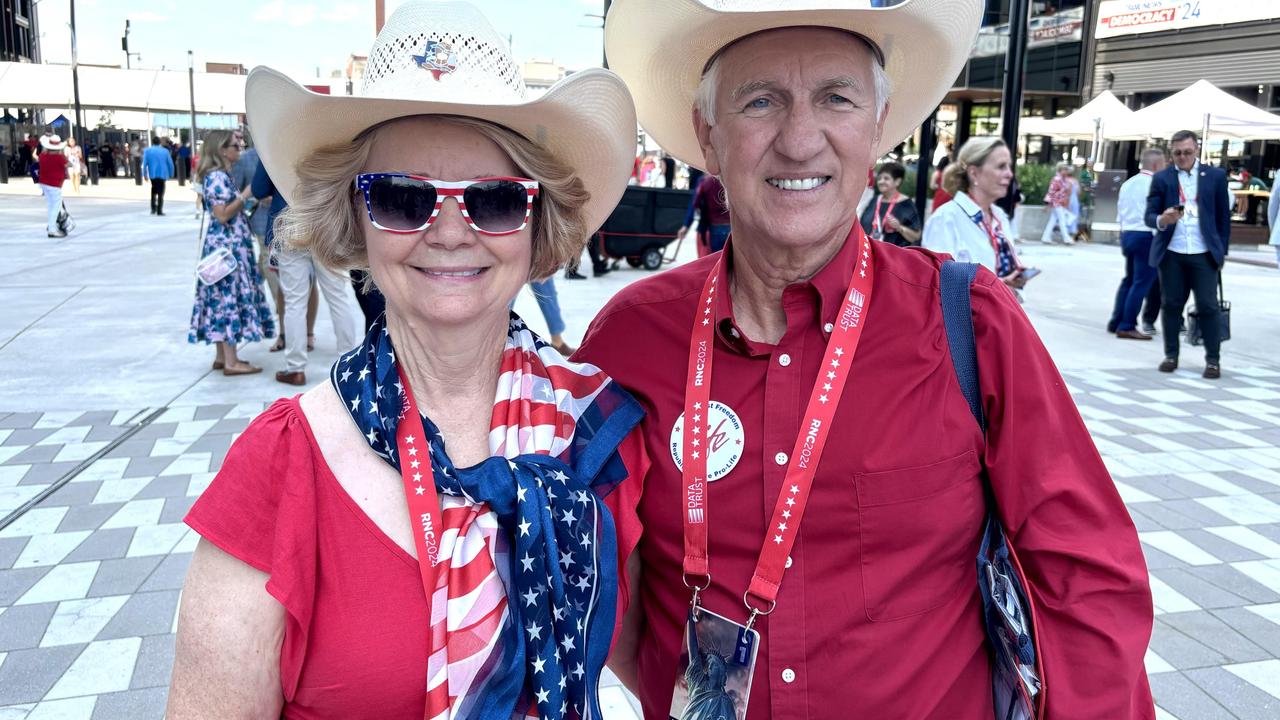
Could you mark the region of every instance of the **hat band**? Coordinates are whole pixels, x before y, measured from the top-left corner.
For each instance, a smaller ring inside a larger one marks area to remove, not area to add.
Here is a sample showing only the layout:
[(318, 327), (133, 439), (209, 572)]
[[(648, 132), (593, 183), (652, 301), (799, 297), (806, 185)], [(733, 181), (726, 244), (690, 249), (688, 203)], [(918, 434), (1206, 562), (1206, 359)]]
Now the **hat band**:
[(703, 67), (700, 76), (704, 76), (723, 53), (733, 46), (747, 39), (763, 33), (784, 29), (813, 28), (832, 30), (845, 33), (864, 42), (872, 52), (881, 67), (885, 67), (885, 56), (879, 45), (869, 38), (859, 33), (839, 27), (815, 25), (797, 25), (795, 26), (786, 26), (762, 29), (737, 38), (718, 49), (706, 62)]

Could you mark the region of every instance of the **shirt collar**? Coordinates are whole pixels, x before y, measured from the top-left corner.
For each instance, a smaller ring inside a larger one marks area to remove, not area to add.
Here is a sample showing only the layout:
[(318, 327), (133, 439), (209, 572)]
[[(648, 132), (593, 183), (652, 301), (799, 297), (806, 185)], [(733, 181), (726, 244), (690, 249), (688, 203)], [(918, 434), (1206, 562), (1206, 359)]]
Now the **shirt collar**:
[(956, 203), (973, 221), (980, 222), (982, 218), (983, 212), (966, 192), (960, 191), (954, 197), (952, 201)]
[(1189, 176), (1193, 176), (1197, 175), (1199, 170), (1200, 164), (1199, 160), (1197, 159), (1190, 170), (1184, 171), (1179, 168), (1176, 169), (1179, 175), (1185, 174)]
[[(856, 230), (843, 244), (834, 257), (810, 279), (789, 285), (784, 292), (783, 303), (790, 303), (798, 295), (812, 300), (816, 295), (818, 316), (811, 319), (819, 324), (825, 340), (830, 334), (825, 324), (833, 322), (839, 312), (851, 279), (859, 242)], [(725, 346), (737, 353), (751, 356), (768, 355), (773, 351), (773, 345), (749, 340), (737, 324), (733, 313), (730, 270), (733, 262), (731, 238), (724, 247), (725, 262), (719, 264), (719, 285), (725, 291), (717, 293), (715, 314), (717, 334)], [(879, 243), (872, 242), (873, 254)], [(788, 332), (794, 329), (789, 325)]]

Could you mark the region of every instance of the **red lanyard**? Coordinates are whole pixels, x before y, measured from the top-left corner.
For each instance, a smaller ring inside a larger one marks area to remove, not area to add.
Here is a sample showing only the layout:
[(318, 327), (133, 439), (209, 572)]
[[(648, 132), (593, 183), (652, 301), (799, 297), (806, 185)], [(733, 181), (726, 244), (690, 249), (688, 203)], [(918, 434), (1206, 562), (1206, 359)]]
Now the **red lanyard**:
[(893, 206), (896, 204), (897, 200), (891, 200), (883, 215), (880, 210), (883, 199), (883, 194), (877, 200), (875, 209), (873, 212), (873, 230), (878, 233), (883, 234), (882, 230), (884, 222), (888, 217), (892, 211)]
[[(774, 608), (786, 562), (795, 541), (813, 481), (865, 322), (864, 318), (871, 299), (873, 275), (870, 242), (856, 223), (847, 241), (859, 244), (858, 261), (824, 354), (822, 368), (812, 390), (767, 533), (761, 549), (750, 586), (743, 598), (750, 615), (748, 629), (759, 614), (767, 615)], [(684, 581), (693, 591), (693, 604), (696, 612), (698, 593), (710, 586), (707, 534), (707, 461), (710, 449), (706, 446), (712, 370), (716, 293), (728, 291), (716, 286), (723, 262), (722, 257), (711, 273), (704, 287), (692, 331), (685, 400), (682, 446), (686, 506), (684, 514)], [(705, 578), (705, 585), (690, 584), (689, 577)], [(750, 596), (761, 602), (760, 608), (751, 604)]]
[(1185, 206), (1188, 202), (1187, 195), (1186, 197), (1182, 184), (1181, 177), (1179, 174), (1177, 184), (1180, 202)]
[(405, 397), (397, 430), (396, 442), (405, 495), (411, 521), (414, 525), (414, 537), (421, 577), (428, 604), (433, 600), (437, 582), (435, 567), (439, 562), (439, 543), (443, 530), (442, 517), (430, 459), (430, 444), (407, 377), (401, 367), (399, 374)]
[[(1000, 251), (999, 237), (1003, 234), (1003, 229), (998, 219), (994, 218), (993, 214), (989, 220), (987, 213), (983, 213), (981, 224), (988, 235), (992, 248), (998, 258)], [(992, 220), (994, 220), (994, 227), (992, 221)]]

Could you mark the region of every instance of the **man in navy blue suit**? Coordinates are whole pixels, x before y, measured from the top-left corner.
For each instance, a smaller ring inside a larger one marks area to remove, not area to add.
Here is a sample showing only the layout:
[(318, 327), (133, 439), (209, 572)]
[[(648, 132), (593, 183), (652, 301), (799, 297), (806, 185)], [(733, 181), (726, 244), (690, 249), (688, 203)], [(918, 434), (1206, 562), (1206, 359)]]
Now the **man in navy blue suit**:
[(1189, 295), (1193, 293), (1204, 340), (1206, 362), (1203, 377), (1213, 380), (1220, 377), (1220, 359), (1221, 315), (1218, 300), (1219, 274), (1228, 250), (1230, 227), (1229, 195), (1226, 172), (1199, 163), (1200, 141), (1194, 132), (1183, 130), (1172, 136), (1173, 166), (1154, 174), (1148, 196), (1145, 223), (1157, 231), (1151, 249), (1150, 264), (1158, 269), (1162, 292), (1162, 316), (1165, 357), (1158, 368), (1162, 372), (1173, 372), (1178, 366), (1180, 320)]

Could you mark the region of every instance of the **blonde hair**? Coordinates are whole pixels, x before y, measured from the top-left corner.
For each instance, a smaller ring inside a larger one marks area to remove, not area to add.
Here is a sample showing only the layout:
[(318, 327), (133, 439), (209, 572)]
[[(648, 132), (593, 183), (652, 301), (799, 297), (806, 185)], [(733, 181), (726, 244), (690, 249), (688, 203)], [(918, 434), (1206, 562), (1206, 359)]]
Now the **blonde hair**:
[[(368, 269), (368, 257), (360, 217), (366, 210), (362, 197), (354, 189), (355, 178), (364, 167), (382, 124), (367, 129), (350, 142), (323, 147), (297, 163), (298, 180), (291, 205), (276, 218), (273, 236), (286, 248), (309, 251), (316, 261), (333, 270)], [(477, 131), (498, 145), (527, 177), (540, 182), (532, 213), (532, 255), (530, 279), (548, 278), (568, 261), (580, 254), (589, 233), (582, 210), (591, 196), (572, 169), (539, 145), (507, 128), (471, 117), (442, 115), (432, 117)]]
[(1002, 138), (995, 136), (989, 137), (973, 137), (966, 141), (959, 151), (955, 160), (947, 166), (943, 173), (942, 184), (945, 191), (952, 195), (962, 191), (968, 193), (971, 186), (967, 168), (981, 166), (997, 148), (1008, 148)]
[(195, 172), (194, 178), (196, 182), (202, 182), (208, 174), (216, 170), (222, 170), (231, 175), (233, 165), (223, 157), (222, 152), (232, 141), (234, 137), (232, 131), (222, 130), (213, 130), (206, 135), (200, 153), (200, 159)]

